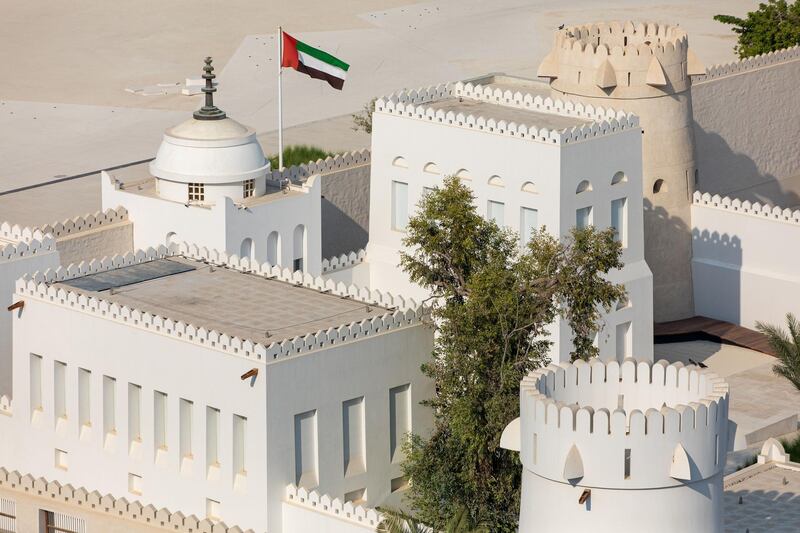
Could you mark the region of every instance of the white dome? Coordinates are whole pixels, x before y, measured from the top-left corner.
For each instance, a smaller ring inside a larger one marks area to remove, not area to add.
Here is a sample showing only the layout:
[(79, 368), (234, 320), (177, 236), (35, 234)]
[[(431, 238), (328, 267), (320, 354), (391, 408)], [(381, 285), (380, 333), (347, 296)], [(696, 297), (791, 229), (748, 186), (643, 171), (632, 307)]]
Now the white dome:
[(187, 183), (231, 183), (265, 176), (271, 167), (256, 138), (254, 130), (229, 118), (224, 118), (217, 120), (200, 120), (193, 118), (166, 130), (155, 159), (150, 164), (150, 172), (158, 178)]

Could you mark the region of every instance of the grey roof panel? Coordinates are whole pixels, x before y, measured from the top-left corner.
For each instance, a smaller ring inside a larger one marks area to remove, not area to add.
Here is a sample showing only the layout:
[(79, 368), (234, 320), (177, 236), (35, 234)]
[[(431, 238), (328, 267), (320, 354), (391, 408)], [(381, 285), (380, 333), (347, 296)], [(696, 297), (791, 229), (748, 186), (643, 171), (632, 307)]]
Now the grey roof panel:
[(67, 280), (60, 282), (66, 285), (87, 291), (96, 292), (107, 290), (112, 288), (121, 287), (186, 272), (197, 269), (193, 265), (161, 259), (116, 269)]

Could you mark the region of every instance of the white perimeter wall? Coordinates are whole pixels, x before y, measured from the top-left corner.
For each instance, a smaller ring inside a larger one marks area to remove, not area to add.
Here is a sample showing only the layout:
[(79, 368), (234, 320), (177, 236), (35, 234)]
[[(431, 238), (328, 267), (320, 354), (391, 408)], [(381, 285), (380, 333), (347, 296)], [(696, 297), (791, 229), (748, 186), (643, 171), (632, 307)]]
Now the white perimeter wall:
[(696, 314), (727, 321), (751, 328), (759, 321), (775, 324), (785, 324), (785, 313), (792, 312), (800, 316), (800, 249), (797, 245), (800, 241), (800, 215), (786, 211), (794, 219), (787, 221), (783, 215), (766, 214), (738, 201), (695, 193), (695, 200), (692, 206), (693, 258), (692, 263)]

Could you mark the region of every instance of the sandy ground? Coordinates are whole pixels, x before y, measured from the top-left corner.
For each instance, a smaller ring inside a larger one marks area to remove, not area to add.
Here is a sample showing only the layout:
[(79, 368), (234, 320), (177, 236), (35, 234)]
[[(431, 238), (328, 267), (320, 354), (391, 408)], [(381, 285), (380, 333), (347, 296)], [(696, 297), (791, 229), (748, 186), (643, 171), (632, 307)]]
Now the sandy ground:
[(287, 140), (315, 143), (331, 150), (367, 147), (369, 138), (352, 134), (348, 116), (372, 97), (398, 90), (501, 71), (531, 77), (552, 41), (552, 31), (558, 24), (625, 18), (663, 20), (685, 26), (697, 55), (708, 65), (733, 60), (734, 37), (729, 28), (711, 20), (717, 12), (742, 14), (758, 5), (753, 0), (661, 0), (546, 0), (444, 0), (418, 3), (400, 0), (302, 0), (291, 2), (183, 0), (112, 3), (88, 0), (59, 3), (41, 1), (19, 2), (0, 0), (4, 25), (0, 37), (0, 63), (5, 71), (0, 87), (0, 219), (13, 219), (21, 212), (36, 219), (59, 213), (80, 213), (100, 207), (89, 202), (93, 180), (77, 180), (40, 190), (46, 201), (33, 202), (37, 194), (6, 194), (2, 192), (154, 156), (163, 129), (189, 116), (187, 112), (199, 106), (200, 97), (135, 95), (124, 90), (199, 76), (203, 56), (213, 55), (220, 75), (217, 102), (235, 118), (256, 128), (267, 152), (275, 153), (276, 105), (276, 45), (274, 28), (278, 23), (299, 38), (329, 51), (352, 64), (344, 92), (288, 70), (284, 75), (284, 126), (304, 125), (287, 132)]

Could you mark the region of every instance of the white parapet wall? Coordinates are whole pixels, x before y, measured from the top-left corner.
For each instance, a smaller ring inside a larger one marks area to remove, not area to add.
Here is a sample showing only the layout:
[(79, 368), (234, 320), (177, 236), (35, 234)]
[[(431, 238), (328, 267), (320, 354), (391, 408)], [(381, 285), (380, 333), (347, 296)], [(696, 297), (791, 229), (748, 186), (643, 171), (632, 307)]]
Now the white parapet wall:
[(781, 325), (787, 312), (800, 313), (800, 251), (795, 244), (800, 241), (800, 210), (793, 210), (696, 192), (693, 197), (692, 214), (693, 255), (692, 264), (694, 287), (695, 313), (752, 328), (759, 321)]
[(343, 502), (338, 498), (332, 498), (328, 495), (321, 495), (314, 491), (310, 491), (290, 485), (286, 488), (286, 498), (283, 504), (283, 509), (282, 513), (283, 525), (282, 533), (299, 533), (316, 532), (337, 533), (370, 533), (375, 531), (382, 519), (381, 512), (348, 502)]
[(722, 475), (728, 440), (728, 384), (708, 370), (660, 361), (654, 364), (626, 359), (621, 365), (615, 361), (552, 365), (528, 374), (520, 386), (521, 417), (504, 432), (504, 446), (519, 449), (523, 470), (520, 533), (574, 531), (618, 532), (621, 518), (626, 522), (625, 531), (721, 533)]

